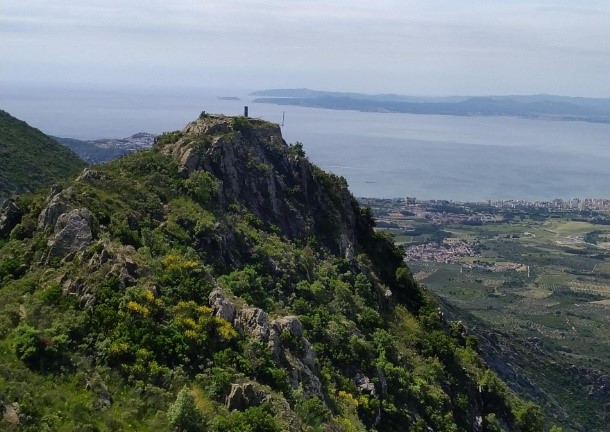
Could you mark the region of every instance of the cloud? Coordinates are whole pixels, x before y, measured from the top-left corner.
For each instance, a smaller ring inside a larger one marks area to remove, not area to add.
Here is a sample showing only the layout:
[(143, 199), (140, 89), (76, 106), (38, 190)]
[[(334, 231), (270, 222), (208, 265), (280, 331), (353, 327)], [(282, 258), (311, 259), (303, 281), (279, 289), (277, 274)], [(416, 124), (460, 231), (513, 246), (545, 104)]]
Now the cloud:
[(575, 1), (557, 0), (551, 7), (547, 1), (453, 0), (381, 0), (377, 1), (265, 0), (182, 0), (172, 1), (150, 0), (144, 3), (131, 0), (82, 1), (78, 2), (30, 0), (3, 5), (3, 13), (0, 19), (0, 59), (4, 66), (4, 79), (17, 79), (149, 83), (196, 83), (203, 81), (220, 85), (248, 87), (307, 86), (360, 91), (431, 92), (441, 88), (443, 92), (480, 94), (495, 86), (496, 92), (543, 92), (610, 95), (610, 84), (598, 68), (609, 65), (610, 9), (602, 0), (590, 0), (585, 8)]

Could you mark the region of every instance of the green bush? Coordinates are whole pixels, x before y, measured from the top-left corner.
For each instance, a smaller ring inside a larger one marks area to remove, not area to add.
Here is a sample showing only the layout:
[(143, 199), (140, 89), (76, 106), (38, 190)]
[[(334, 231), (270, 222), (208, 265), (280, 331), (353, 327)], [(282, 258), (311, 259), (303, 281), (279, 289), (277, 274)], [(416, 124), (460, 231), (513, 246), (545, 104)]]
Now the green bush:
[(248, 118), (243, 116), (241, 116), (233, 118), (233, 125), (232, 123), (233, 129), (234, 129), (238, 131), (245, 132), (251, 128), (251, 124)]
[(167, 132), (162, 134), (155, 139), (155, 146), (160, 146), (170, 144), (172, 144), (176, 142), (183, 136), (182, 132), (178, 131), (175, 131), (171, 132)]
[(540, 407), (531, 403), (525, 403), (513, 410), (519, 432), (538, 432), (543, 431), (544, 421)]
[(65, 353), (69, 339), (66, 334), (61, 333), (51, 337), (43, 334), (34, 328), (26, 324), (21, 324), (15, 331), (14, 351), (17, 358), (33, 369), (40, 368), (52, 368), (66, 362)]
[(306, 425), (311, 426), (319, 425), (327, 421), (330, 417), (330, 412), (319, 398), (313, 397), (297, 403), (295, 411)]
[(277, 421), (273, 417), (267, 404), (264, 404), (258, 407), (251, 407), (242, 412), (238, 411), (234, 411), (228, 416), (217, 416), (211, 426), (210, 430), (214, 432), (280, 432), (281, 428)]
[(195, 405), (194, 399), (185, 385), (178, 394), (174, 403), (169, 408), (167, 412), (168, 421), (175, 431), (182, 432), (201, 432), (205, 430), (205, 424), (202, 416)]
[(195, 171), (182, 183), (187, 194), (188, 195), (201, 204), (208, 204), (217, 198), (219, 190), (219, 181), (206, 171)]
[(44, 356), (44, 347), (41, 340), (39, 331), (26, 324), (21, 324), (15, 331), (15, 353), (18, 359), (22, 361), (26, 364), (31, 367), (41, 362)]

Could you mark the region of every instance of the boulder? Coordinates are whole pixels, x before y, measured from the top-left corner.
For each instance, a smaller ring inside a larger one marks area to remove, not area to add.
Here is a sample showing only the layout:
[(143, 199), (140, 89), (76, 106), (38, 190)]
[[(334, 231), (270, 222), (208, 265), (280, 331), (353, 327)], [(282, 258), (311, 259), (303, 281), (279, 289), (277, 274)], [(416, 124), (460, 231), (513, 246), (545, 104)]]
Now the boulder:
[(18, 402), (10, 404), (3, 404), (3, 420), (6, 424), (14, 426), (19, 426), (20, 422), (20, 416), (21, 410)]
[[(48, 259), (55, 257), (63, 258), (72, 253), (84, 250), (91, 242), (93, 238), (91, 223), (93, 215), (88, 209), (84, 208), (75, 209), (67, 213), (63, 213), (57, 217), (54, 227), (54, 236), (49, 242), (49, 250)], [(49, 215), (51, 218), (51, 211)]]
[(46, 231), (50, 231), (54, 229), (56, 223), (59, 217), (67, 211), (67, 205), (63, 202), (62, 202), (60, 197), (57, 194), (51, 201), (47, 207), (40, 213), (38, 220), (38, 228), (42, 229)]
[(358, 373), (355, 377), (354, 380), (360, 392), (367, 394), (374, 397), (376, 393), (374, 384), (371, 381), (366, 375)]

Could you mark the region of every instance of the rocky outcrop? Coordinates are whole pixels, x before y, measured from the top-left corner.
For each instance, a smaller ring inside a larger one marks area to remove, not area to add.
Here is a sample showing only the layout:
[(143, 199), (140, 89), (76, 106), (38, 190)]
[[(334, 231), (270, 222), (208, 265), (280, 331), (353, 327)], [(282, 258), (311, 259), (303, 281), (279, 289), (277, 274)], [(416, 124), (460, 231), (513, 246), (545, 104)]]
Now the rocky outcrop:
[[(124, 287), (132, 285), (136, 280), (138, 276), (138, 263), (132, 258), (136, 253), (135, 248), (130, 245), (120, 247), (114, 254), (112, 258), (108, 261), (113, 265), (106, 275), (107, 278), (114, 276), (118, 279), (120, 284)], [(102, 250), (102, 257), (104, 252)]]
[(71, 200), (73, 193), (73, 188), (62, 190), (57, 186), (53, 186), (47, 200), (47, 204), (38, 217), (38, 229), (48, 234), (52, 234), (48, 241), (48, 252), (44, 261), (47, 265), (53, 259), (62, 259), (84, 250), (93, 241), (93, 214), (88, 208), (76, 208), (71, 210), (68, 204)]
[(86, 208), (79, 208), (58, 216), (54, 228), (54, 235), (48, 242), (49, 249), (47, 261), (54, 258), (63, 258), (78, 251), (84, 250), (91, 242), (93, 238), (91, 223), (94, 215)]
[(246, 383), (244, 384), (232, 384), (230, 392), (226, 400), (226, 406), (230, 411), (235, 410), (242, 411), (250, 407), (261, 405), (269, 400), (269, 396), (262, 390), (257, 388), (254, 383)]
[(182, 131), (184, 134), (201, 135), (207, 135), (212, 136), (218, 134), (224, 134), (229, 133), (232, 129), (232, 125), (230, 124), (231, 118), (221, 115), (206, 115), (200, 117), (197, 121), (189, 123)]
[(270, 321), (268, 315), (262, 309), (251, 307), (238, 308), (221, 289), (216, 289), (209, 295), (209, 304), (213, 309), (215, 316), (228, 320), (240, 332), (244, 332), (267, 344), (271, 350), (275, 362), (288, 368), (290, 382), (293, 388), (302, 386), (304, 393), (307, 397), (322, 395), (322, 386), (319, 376), (319, 367), (316, 354), (310, 342), (304, 337), (302, 324), (297, 316), (286, 316)]
[(227, 206), (233, 203), (239, 203), (265, 223), (279, 227), (283, 234), (292, 238), (305, 238), (315, 233), (322, 234), (331, 249), (352, 259), (356, 242), (356, 218), (354, 202), (345, 182), (337, 182), (343, 186), (336, 190), (325, 186), (327, 174), (315, 169), (311, 163), (283, 140), (279, 126), (262, 120), (206, 115), (186, 126), (180, 139), (176, 143), (167, 144), (163, 151), (173, 156), (178, 163), (181, 176), (186, 177), (198, 170), (204, 170), (222, 180), (220, 196), (223, 205)]
[(245, 331), (251, 335), (265, 342), (269, 341), (269, 329), (268, 316), (266, 312), (259, 308), (244, 308), (239, 310), (238, 311), (234, 324), (237, 329), (241, 331)]
[(10, 425), (14, 427), (18, 427), (21, 423), (20, 419), (21, 409), (19, 403), (15, 402), (14, 403), (8, 404), (3, 405), (3, 421), (5, 424)]
[(95, 303), (95, 299), (94, 291), (90, 285), (86, 283), (85, 279), (78, 277), (72, 278), (65, 275), (60, 279), (60, 283), (62, 290), (62, 294), (65, 296), (74, 296), (83, 307), (91, 307)]
[(358, 373), (355, 377), (354, 380), (360, 392), (367, 394), (374, 397), (376, 393), (374, 384), (371, 381), (366, 375)]
[(53, 230), (59, 217), (67, 211), (68, 207), (62, 194), (58, 193), (53, 194), (53, 191), (48, 204), (48, 205), (40, 214), (38, 218), (38, 228), (47, 232)]
[(85, 168), (81, 174), (76, 178), (76, 181), (88, 181), (102, 179), (104, 178), (104, 175), (100, 172), (96, 170)]
[(224, 293), (219, 289), (214, 289), (209, 296), (209, 304), (213, 309), (216, 316), (229, 322), (233, 324), (236, 314), (236, 307), (234, 303), (230, 301)]
[[(121, 246), (117, 248), (108, 242), (104, 243), (100, 242), (92, 247), (101, 249), (93, 253), (81, 251), (76, 255), (76, 259), (90, 271), (95, 272), (101, 269), (105, 279), (116, 277), (119, 283), (120, 289), (134, 284), (139, 275), (137, 262), (133, 258), (136, 254), (136, 249), (132, 246)], [(95, 284), (91, 284), (81, 275), (74, 276), (72, 273), (65, 273), (56, 280), (61, 285), (63, 296), (72, 296), (76, 298), (81, 307), (91, 307), (95, 305), (97, 298), (96, 293), (97, 289)]]
[(19, 208), (15, 202), (11, 200), (4, 200), (0, 205), (0, 238), (8, 236), (14, 227), (20, 222), (23, 215), (23, 211)]

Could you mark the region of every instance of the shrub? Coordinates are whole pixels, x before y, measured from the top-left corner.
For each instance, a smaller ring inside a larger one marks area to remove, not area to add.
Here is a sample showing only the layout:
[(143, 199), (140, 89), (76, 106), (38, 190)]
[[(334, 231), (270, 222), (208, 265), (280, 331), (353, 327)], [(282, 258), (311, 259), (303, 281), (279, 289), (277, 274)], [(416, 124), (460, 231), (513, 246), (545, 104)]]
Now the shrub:
[(514, 411), (514, 413), (519, 432), (538, 432), (543, 430), (544, 420), (540, 409), (536, 404), (528, 403), (517, 407)]
[(221, 416), (217, 417), (212, 425), (211, 430), (215, 432), (280, 432), (280, 427), (278, 423), (273, 417), (267, 404), (264, 404), (258, 407), (251, 407), (242, 412), (234, 411), (228, 416)]
[(217, 196), (219, 189), (219, 183), (210, 173), (203, 171), (195, 171), (183, 182), (184, 188), (188, 195), (200, 203), (205, 204), (210, 202)]
[(297, 413), (304, 423), (310, 426), (315, 426), (325, 422), (330, 417), (330, 413), (321, 400), (315, 396), (298, 403), (295, 408), (295, 412)]
[(176, 431), (185, 432), (196, 432), (205, 431), (203, 417), (195, 405), (194, 399), (185, 385), (178, 394), (174, 403), (169, 408), (167, 414), (168, 420), (170, 424)]
[(15, 353), (18, 359), (30, 366), (32, 366), (41, 360), (44, 352), (44, 349), (40, 339), (40, 335), (38, 331), (32, 327), (26, 324), (18, 326), (15, 332)]

